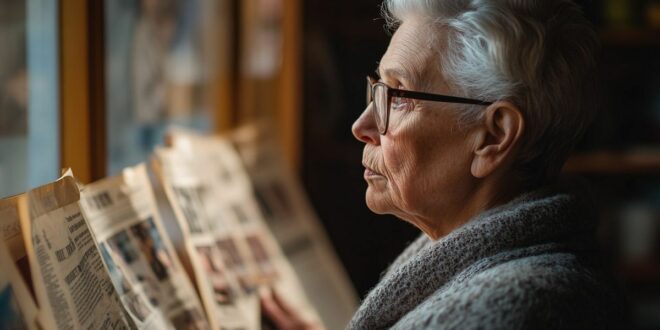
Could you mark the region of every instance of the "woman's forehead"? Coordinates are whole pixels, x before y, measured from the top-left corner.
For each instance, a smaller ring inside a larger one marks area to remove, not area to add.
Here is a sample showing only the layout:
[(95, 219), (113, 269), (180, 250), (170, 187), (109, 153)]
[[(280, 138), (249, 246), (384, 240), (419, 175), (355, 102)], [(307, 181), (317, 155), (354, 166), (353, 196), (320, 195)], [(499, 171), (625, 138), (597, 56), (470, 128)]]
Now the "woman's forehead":
[(410, 86), (419, 86), (427, 73), (432, 69), (436, 69), (435, 64), (433, 60), (434, 48), (432, 44), (433, 37), (430, 35), (431, 31), (428, 26), (412, 21), (403, 23), (394, 34), (387, 49), (380, 62), (378, 70), (381, 77), (386, 78), (396, 79), (403, 82), (407, 82)]

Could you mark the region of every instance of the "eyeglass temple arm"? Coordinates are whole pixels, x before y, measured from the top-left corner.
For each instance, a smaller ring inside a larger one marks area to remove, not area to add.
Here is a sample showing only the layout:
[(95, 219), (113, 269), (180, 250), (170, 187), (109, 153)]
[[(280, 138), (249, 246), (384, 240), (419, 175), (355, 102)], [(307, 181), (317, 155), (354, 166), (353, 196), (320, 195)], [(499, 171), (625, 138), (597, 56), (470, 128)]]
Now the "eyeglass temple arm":
[(480, 105), (490, 105), (494, 103), (492, 102), (459, 97), (428, 93), (389, 88), (388, 93), (390, 97), (399, 97), (416, 99), (423, 100), (444, 102), (453, 103), (469, 104)]

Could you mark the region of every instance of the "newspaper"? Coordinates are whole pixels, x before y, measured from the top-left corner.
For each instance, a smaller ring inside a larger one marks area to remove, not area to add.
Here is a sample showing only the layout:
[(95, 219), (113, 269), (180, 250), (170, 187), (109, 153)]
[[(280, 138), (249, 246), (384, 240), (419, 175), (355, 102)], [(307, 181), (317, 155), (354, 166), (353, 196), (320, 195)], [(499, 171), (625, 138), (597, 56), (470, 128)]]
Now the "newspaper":
[(252, 182), (255, 197), (266, 220), (281, 246), (288, 259), (296, 271), (311, 301), (318, 311), (325, 325), (332, 329), (344, 328), (357, 308), (358, 298), (342, 265), (337, 257), (321, 223), (307, 198), (299, 181), (285, 164), (282, 154), (266, 125), (256, 124), (243, 127), (233, 132), (231, 138), (239, 153)]
[(124, 309), (114, 288), (86, 220), (81, 211), (79, 200), (79, 190), (73, 177), (66, 175), (53, 183), (28, 191), (25, 198), (19, 200), (19, 206), (22, 232), (26, 246), (35, 293), (40, 312), (41, 323), (46, 328), (71, 329), (122, 329), (135, 328), (134, 324)]
[(192, 157), (187, 157), (171, 149), (158, 148), (155, 153), (154, 169), (170, 202), (182, 233), (185, 255), (191, 265), (192, 271), (212, 328), (217, 329), (255, 329), (259, 327), (259, 302), (253, 287), (253, 281), (246, 275), (253, 273), (248, 270), (241, 272), (238, 268), (230, 269), (223, 256), (228, 240), (232, 242), (234, 254), (233, 266), (248, 267), (235, 243), (228, 234), (232, 230), (222, 226), (222, 209), (216, 207), (210, 198), (211, 190), (206, 179), (198, 174), (198, 170)]
[(300, 313), (311, 322), (321, 323), (316, 310), (312, 307), (298, 278), (264, 220), (261, 212), (253, 194), (251, 182), (239, 156), (228, 140), (218, 137), (205, 137), (179, 131), (173, 131), (169, 137), (169, 142), (180, 151), (194, 156), (198, 169), (195, 173), (209, 182), (216, 204), (223, 205), (229, 212), (225, 214), (225, 222), (232, 223), (239, 228), (234, 231), (248, 247), (253, 261), (256, 265), (261, 277), (269, 285), (281, 292)]
[[(240, 170), (240, 159), (221, 159), (226, 151), (231, 152), (231, 145), (224, 143), (216, 150), (194, 148), (187, 146), (181, 147), (181, 143), (186, 142), (177, 135), (170, 135), (170, 139), (176, 137), (176, 141), (179, 148), (172, 152), (178, 154), (178, 159), (187, 159), (185, 170), (189, 172), (188, 176), (192, 176), (203, 183), (203, 188), (199, 190), (200, 206), (209, 219), (208, 223), (216, 238), (225, 263), (229, 270), (237, 274), (246, 293), (253, 293), (258, 285), (271, 283), (278, 277), (272, 265), (267, 264), (267, 259), (259, 259), (264, 253), (254, 253), (254, 243), (250, 243), (243, 230), (242, 221), (247, 218), (255, 218), (247, 212), (241, 204), (245, 201), (243, 197), (249, 195), (250, 183)], [(228, 160), (228, 163), (219, 163), (220, 160)]]
[(182, 266), (164, 229), (158, 213), (145, 164), (133, 167), (125, 168), (120, 175), (104, 179), (85, 186), (81, 192), (81, 202), (84, 214), (89, 222), (114, 285), (124, 305), (139, 328), (150, 329), (174, 328), (179, 329), (208, 329), (203, 310), (193, 287)]
[(24, 194), (0, 200), (0, 235), (15, 265), (24, 279), (25, 283), (31, 283), (29, 264), (22, 233), (19, 211), (19, 202), (26, 198)]
[(0, 200), (0, 237), (8, 249), (9, 254), (16, 260), (26, 257), (25, 245), (23, 240), (18, 207), (20, 198), (26, 198), (21, 195)]
[(0, 232), (2, 239), (0, 243), (0, 265), (2, 270), (0, 274), (0, 329), (38, 329), (38, 310), (34, 298), (27, 284), (30, 281), (26, 254), (21, 232), (18, 204), (19, 197), (0, 200)]

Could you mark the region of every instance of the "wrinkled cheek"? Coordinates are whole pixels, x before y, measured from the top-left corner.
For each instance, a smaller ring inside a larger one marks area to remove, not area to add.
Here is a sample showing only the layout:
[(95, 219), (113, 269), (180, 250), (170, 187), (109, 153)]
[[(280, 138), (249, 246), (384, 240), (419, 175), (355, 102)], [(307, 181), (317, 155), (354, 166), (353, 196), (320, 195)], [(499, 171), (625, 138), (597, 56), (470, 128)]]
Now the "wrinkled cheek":
[(391, 148), (384, 150), (384, 158), (385, 166), (388, 171), (387, 175), (388, 179), (389, 190), (391, 193), (392, 202), (398, 208), (402, 210), (409, 210), (413, 205), (415, 198), (418, 173), (415, 173), (415, 160), (409, 149), (402, 146), (398, 148)]
[(394, 194), (395, 203), (397, 207), (407, 213), (416, 213), (419, 206), (418, 204), (425, 198), (422, 193), (424, 189), (420, 185), (424, 183), (423, 180), (418, 180), (415, 173), (407, 173), (398, 177), (396, 184), (396, 190)]
[(405, 147), (404, 147), (399, 144), (389, 143), (383, 143), (383, 148), (382, 148), (384, 167), (385, 171), (387, 171), (388, 176), (391, 180), (396, 178), (401, 175), (404, 168), (404, 161), (406, 157), (405, 153), (407, 152)]

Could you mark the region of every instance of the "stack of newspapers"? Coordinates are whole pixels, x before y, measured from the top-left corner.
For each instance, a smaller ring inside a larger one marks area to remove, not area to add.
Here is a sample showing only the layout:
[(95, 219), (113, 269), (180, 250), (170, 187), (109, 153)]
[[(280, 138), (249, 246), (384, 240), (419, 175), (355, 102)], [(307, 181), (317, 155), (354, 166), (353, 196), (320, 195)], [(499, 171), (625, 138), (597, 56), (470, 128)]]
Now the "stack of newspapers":
[(297, 181), (284, 165), (279, 149), (265, 131), (251, 125), (224, 136), (204, 136), (174, 129), (168, 136), (165, 147), (157, 148), (148, 162), (125, 169), (118, 175), (83, 186), (69, 169), (57, 181), (0, 201), (0, 329), (259, 329), (268, 327), (261, 315), (259, 295), (272, 290), (310, 321), (328, 329), (344, 328), (356, 307), (356, 296), (319, 222)]

